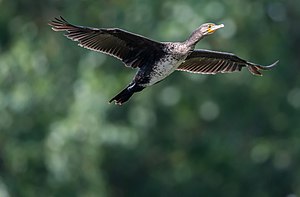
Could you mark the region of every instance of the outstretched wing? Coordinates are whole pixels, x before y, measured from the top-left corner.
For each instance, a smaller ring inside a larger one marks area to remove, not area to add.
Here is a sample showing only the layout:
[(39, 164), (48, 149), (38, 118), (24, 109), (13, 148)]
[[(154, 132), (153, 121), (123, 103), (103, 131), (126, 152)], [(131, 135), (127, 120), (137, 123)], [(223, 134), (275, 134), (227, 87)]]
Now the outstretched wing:
[(48, 23), (54, 31), (66, 31), (65, 36), (74, 41), (77, 41), (79, 46), (92, 50), (104, 53), (115, 57), (123, 61), (126, 66), (136, 68), (146, 64), (150, 61), (153, 56), (157, 56), (161, 55), (162, 51), (163, 43), (157, 42), (136, 34), (131, 33), (117, 28), (95, 28), (79, 26), (73, 25), (67, 22), (64, 18), (60, 17), (61, 18), (56, 18), (52, 21)]
[(237, 71), (241, 71), (242, 67), (247, 67), (250, 72), (255, 75), (262, 75), (260, 70), (268, 70), (274, 67), (278, 62), (278, 61), (268, 66), (263, 66), (249, 62), (240, 58), (233, 54), (229, 53), (219, 52), (207, 50), (194, 50), (186, 59), (177, 69), (177, 70), (181, 71), (185, 71), (195, 73), (206, 74), (229, 73)]

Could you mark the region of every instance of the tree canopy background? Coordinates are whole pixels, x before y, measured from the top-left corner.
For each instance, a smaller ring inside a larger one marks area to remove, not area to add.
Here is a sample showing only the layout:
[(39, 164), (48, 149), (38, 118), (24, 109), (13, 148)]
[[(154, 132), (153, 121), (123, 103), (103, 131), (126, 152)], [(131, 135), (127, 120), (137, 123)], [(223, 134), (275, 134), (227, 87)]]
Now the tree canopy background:
[[(300, 1), (290, 0), (285, 1), (275, 0), (251, 1), (241, 0), (215, 1), (203, 0), (172, 1), (114, 0), (83, 0), (79, 1), (63, 0), (26, 0), (0, 0), (0, 197), (62, 196), (96, 197), (101, 196), (226, 196), (293, 197), (300, 196), (300, 28)], [(97, 27), (118, 27), (162, 41), (178, 41), (186, 39), (192, 31), (204, 22), (224, 23), (225, 27), (200, 42), (196, 47), (231, 52), (249, 61), (267, 65), (279, 59), (279, 65), (271, 71), (265, 72), (263, 77), (252, 76), (246, 69), (239, 73), (210, 76), (176, 72), (164, 81), (135, 95), (125, 106), (108, 105), (108, 100), (130, 81), (136, 71), (124, 67), (121, 62), (111, 57), (81, 48), (58, 33), (51, 30), (46, 22), (60, 15), (75, 24)]]

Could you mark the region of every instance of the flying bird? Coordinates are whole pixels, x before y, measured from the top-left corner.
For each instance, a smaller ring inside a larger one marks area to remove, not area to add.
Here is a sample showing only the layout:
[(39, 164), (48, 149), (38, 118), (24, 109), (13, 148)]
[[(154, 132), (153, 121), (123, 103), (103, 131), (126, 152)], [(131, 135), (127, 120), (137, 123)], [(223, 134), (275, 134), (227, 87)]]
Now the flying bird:
[(268, 66), (263, 66), (244, 60), (233, 54), (208, 50), (199, 49), (195, 49), (195, 45), (203, 38), (213, 33), (217, 30), (224, 27), (223, 23), (219, 25), (208, 23), (203, 24), (198, 28), (183, 42), (160, 42), (117, 28), (96, 28), (73, 25), (66, 21), (63, 17), (59, 17), (48, 23), (54, 31), (66, 31), (65, 36), (70, 39), (77, 42), (79, 46), (92, 50), (110, 55), (121, 60), (127, 67), (136, 68), (137, 70), (136, 74), (130, 84), (109, 101), (121, 105), (127, 101), (136, 92), (140, 92), (145, 88), (161, 81), (175, 71), (185, 71), (193, 73), (206, 74), (229, 73), (236, 71), (240, 71), (245, 66), (252, 74), (261, 76), (261, 70), (268, 70), (274, 67), (279, 62), (277, 61)]

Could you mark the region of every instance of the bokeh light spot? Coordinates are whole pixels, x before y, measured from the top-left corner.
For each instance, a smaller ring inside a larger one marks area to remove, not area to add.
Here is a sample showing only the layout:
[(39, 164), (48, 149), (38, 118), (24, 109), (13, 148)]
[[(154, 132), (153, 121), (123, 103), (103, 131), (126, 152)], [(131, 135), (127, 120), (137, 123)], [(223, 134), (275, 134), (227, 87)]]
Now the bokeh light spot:
[(285, 197), (299, 197), (295, 194), (289, 194)]
[(203, 103), (200, 107), (199, 111), (202, 118), (207, 121), (211, 121), (217, 118), (220, 112), (219, 107), (217, 104), (211, 101), (207, 101)]
[(221, 37), (228, 39), (229, 38), (233, 37), (236, 33), (237, 29), (236, 24), (232, 19), (225, 19), (221, 21), (225, 26), (226, 27), (222, 28), (222, 31), (217, 31), (220, 32)]
[(156, 117), (155, 116), (153, 112), (152, 114), (152, 110), (148, 109), (145, 108), (140, 106), (136, 106), (130, 110), (130, 116), (129, 114), (130, 119), (130, 123), (131, 121), (132, 125), (136, 125), (136, 126), (144, 128), (148, 128), (154, 125), (156, 121)]
[(213, 1), (214, 2), (209, 2), (206, 6), (204, 10), (205, 10), (205, 13), (207, 17), (212, 19), (217, 20), (223, 17), (224, 16), (224, 12), (225, 12), (224, 6), (221, 2)]
[(177, 88), (169, 86), (169, 87), (164, 88), (161, 93), (159, 98), (162, 104), (168, 106), (172, 106), (178, 103), (180, 99), (181, 95), (180, 91)]
[(272, 3), (267, 7), (267, 11), (270, 18), (274, 21), (278, 22), (286, 20), (286, 10), (283, 3), (277, 2), (276, 3)]
[(252, 160), (256, 163), (262, 163), (266, 161), (270, 156), (270, 152), (271, 152), (269, 145), (265, 143), (260, 143), (256, 145), (252, 148), (251, 152), (251, 156)]
[(287, 100), (289, 104), (295, 108), (299, 108), (300, 106), (300, 88), (296, 88), (294, 89), (293, 89), (288, 93)]
[(284, 169), (290, 166), (291, 161), (291, 157), (290, 157), (289, 153), (288, 153), (285, 151), (279, 151), (279, 152), (275, 154), (274, 161), (273, 160), (274, 166), (278, 169)]
[[(0, 196), (3, 197), (10, 197), (10, 196), (7, 189), (6, 185), (1, 181), (1, 178), (0, 181)], [(1, 0), (0, 1), (1, 3)]]

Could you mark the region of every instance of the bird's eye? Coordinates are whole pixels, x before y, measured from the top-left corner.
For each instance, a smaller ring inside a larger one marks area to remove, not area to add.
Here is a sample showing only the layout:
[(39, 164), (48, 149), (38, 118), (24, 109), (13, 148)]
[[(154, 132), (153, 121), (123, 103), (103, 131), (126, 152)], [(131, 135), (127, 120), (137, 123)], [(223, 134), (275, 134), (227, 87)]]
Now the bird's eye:
[(208, 25), (208, 28), (212, 28), (212, 25)]

